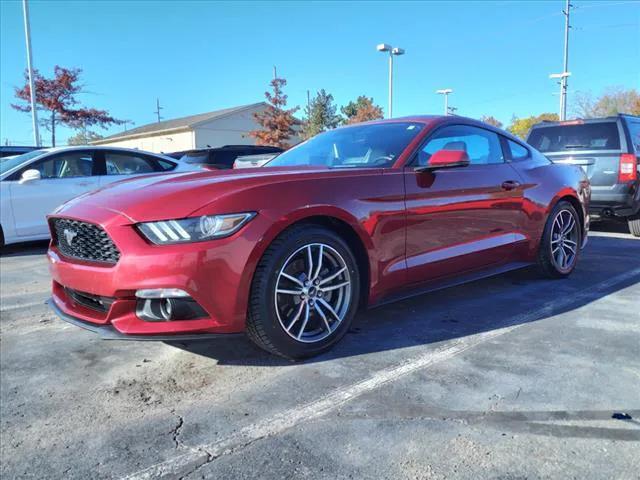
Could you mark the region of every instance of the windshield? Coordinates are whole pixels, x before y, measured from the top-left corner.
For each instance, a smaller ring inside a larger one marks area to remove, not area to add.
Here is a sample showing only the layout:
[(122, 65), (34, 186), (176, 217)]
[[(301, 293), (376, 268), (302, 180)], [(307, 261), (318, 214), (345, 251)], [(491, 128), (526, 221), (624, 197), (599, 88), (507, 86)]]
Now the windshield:
[(371, 124), (337, 129), (320, 134), (297, 146), (280, 154), (266, 165), (266, 167), (297, 166), (326, 166), (330, 168), (380, 168), (392, 166), (402, 152), (423, 128), (423, 124), (417, 123), (395, 123)]
[(21, 155), (10, 157), (5, 157), (0, 160), (0, 175), (2, 175), (25, 162), (30, 160), (47, 152), (47, 150), (41, 149), (39, 150), (35, 150), (25, 153)]
[(620, 149), (620, 141), (617, 123), (613, 122), (602, 122), (600, 123), (592, 123), (568, 125), (554, 125), (546, 127), (538, 127), (533, 129), (528, 139), (528, 143), (541, 152), (563, 152), (567, 150), (615, 150)]

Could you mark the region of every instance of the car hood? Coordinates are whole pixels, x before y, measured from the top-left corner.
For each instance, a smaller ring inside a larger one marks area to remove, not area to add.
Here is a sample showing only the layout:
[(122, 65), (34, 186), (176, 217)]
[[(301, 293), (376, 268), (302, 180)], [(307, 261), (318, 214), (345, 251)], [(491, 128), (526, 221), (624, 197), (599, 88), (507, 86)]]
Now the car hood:
[[(214, 207), (216, 203), (223, 198), (266, 184), (277, 184), (302, 179), (324, 173), (330, 175), (332, 171), (324, 167), (275, 167), (235, 170), (220, 170), (151, 175), (116, 182), (76, 198), (62, 205), (53, 215), (74, 216), (74, 211), (87, 211), (86, 206), (92, 206), (122, 214), (133, 222), (150, 221), (186, 217), (210, 206)], [(258, 209), (259, 205), (255, 205), (253, 209)]]

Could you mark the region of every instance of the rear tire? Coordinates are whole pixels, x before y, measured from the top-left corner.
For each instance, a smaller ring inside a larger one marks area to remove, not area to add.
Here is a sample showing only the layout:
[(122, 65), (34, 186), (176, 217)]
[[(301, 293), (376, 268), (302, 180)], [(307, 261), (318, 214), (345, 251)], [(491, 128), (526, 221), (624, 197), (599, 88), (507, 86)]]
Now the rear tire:
[(636, 237), (640, 237), (640, 214), (637, 215), (632, 217), (629, 217), (627, 220), (629, 229), (631, 234)]
[(537, 255), (537, 265), (541, 274), (549, 278), (565, 278), (571, 274), (577, 263), (582, 242), (582, 236), (579, 216), (573, 206), (568, 201), (560, 201), (555, 206), (547, 219)]
[(269, 247), (258, 264), (251, 287), (247, 320), (247, 334), (252, 341), (268, 352), (293, 360), (311, 357), (329, 350), (346, 334), (357, 311), (360, 295), (360, 278), (355, 256), (345, 241), (333, 231), (314, 225), (300, 225), (285, 231)]

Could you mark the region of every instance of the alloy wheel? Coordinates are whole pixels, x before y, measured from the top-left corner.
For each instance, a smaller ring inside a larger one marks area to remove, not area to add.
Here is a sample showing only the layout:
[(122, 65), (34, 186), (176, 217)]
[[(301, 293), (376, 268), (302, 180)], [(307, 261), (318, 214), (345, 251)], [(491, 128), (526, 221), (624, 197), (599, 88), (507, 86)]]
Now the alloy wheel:
[(274, 303), (277, 317), (281, 326), (288, 335), (297, 341), (305, 343), (315, 343), (327, 338), (337, 329), (344, 319), (351, 303), (351, 281), (349, 269), (342, 255), (335, 248), (323, 243), (311, 243), (297, 249), (284, 263), (277, 276)]
[(577, 257), (579, 234), (578, 225), (571, 211), (562, 209), (558, 212), (553, 222), (551, 234), (551, 248), (552, 258), (555, 265), (560, 271), (565, 272), (571, 269), (575, 263)]

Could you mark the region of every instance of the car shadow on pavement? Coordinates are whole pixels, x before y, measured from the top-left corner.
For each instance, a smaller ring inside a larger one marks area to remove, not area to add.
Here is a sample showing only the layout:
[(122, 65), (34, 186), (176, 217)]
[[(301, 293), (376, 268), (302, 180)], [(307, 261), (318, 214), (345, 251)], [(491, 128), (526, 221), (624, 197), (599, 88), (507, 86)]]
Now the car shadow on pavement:
[(48, 248), (49, 240), (43, 241), (25, 242), (23, 243), (13, 244), (0, 248), (0, 257), (14, 257), (45, 254)]
[[(628, 259), (640, 257), (640, 241), (628, 238), (596, 237), (590, 239), (588, 256), (584, 256), (571, 278), (559, 280), (543, 279), (533, 267), (418, 296), (411, 299), (364, 311), (358, 314), (349, 332), (330, 352), (305, 361), (305, 363), (323, 362), (333, 359), (408, 348), (438, 343), (516, 325), (534, 322), (577, 309), (625, 288), (640, 282), (640, 273), (634, 274)], [(268, 366), (291, 365), (291, 362), (263, 352), (244, 337), (173, 344), (177, 347), (196, 354), (216, 359), (220, 365), (253, 365)], [(629, 272), (633, 275), (627, 275), (617, 282), (609, 283), (610, 279)]]

